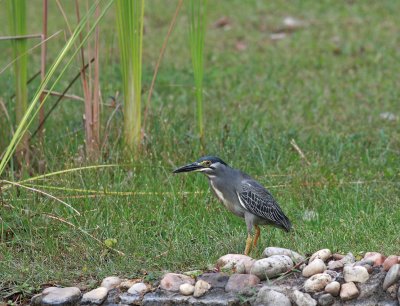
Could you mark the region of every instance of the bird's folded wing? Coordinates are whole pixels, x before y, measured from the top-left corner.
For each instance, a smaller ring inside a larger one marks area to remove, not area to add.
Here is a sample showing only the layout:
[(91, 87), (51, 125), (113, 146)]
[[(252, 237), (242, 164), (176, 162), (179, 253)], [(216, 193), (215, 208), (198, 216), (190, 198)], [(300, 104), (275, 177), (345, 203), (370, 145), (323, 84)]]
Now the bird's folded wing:
[(273, 222), (284, 227), (290, 227), (289, 222), (287, 218), (277, 203), (269, 192), (262, 186), (256, 182), (252, 180), (244, 180), (241, 185), (241, 189), (237, 193), (241, 205), (250, 212), (259, 217)]

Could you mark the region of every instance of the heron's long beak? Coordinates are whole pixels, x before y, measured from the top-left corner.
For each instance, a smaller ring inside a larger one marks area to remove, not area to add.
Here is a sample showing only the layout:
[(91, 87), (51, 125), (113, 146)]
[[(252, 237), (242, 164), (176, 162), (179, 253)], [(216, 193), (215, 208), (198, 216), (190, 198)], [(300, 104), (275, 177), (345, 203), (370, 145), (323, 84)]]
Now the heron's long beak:
[(178, 168), (173, 171), (173, 173), (191, 172), (199, 170), (205, 167), (196, 162), (193, 163), (189, 164)]

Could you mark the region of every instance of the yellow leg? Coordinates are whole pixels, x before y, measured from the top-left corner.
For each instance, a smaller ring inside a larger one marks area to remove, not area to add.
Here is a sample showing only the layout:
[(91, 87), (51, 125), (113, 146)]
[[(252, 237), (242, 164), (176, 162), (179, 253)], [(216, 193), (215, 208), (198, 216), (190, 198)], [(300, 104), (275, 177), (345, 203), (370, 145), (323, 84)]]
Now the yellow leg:
[(255, 234), (253, 244), (255, 248), (257, 245), (258, 240), (260, 235), (260, 227), (258, 225), (254, 225), (255, 229), (256, 229), (256, 233)]
[(249, 253), (251, 248), (252, 240), (253, 240), (251, 235), (249, 233), (246, 241), (246, 245), (244, 253), (246, 255), (250, 254)]

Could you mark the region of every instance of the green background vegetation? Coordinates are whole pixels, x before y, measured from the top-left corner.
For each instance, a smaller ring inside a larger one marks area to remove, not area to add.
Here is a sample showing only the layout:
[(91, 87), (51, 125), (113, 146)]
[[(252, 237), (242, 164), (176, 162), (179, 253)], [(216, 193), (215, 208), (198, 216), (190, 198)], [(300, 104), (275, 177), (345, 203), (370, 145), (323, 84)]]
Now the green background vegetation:
[[(266, 246), (286, 247), (306, 254), (325, 247), (337, 252), (360, 254), (367, 251), (380, 251), (387, 255), (400, 252), (400, 202), (399, 198), (400, 132), (399, 120), (382, 120), (380, 113), (391, 112), (399, 117), (400, 79), (400, 44), (398, 21), (400, 5), (397, 1), (311, 1), (212, 1), (208, 1), (208, 22), (204, 51), (204, 135), (206, 152), (220, 157), (230, 164), (254, 176), (272, 192), (294, 225), (294, 231), (289, 234), (273, 228), (263, 228), (260, 244), (252, 256), (259, 257)], [(145, 152), (136, 160), (124, 157), (121, 142), (122, 114), (119, 110), (111, 117), (109, 139), (97, 164), (116, 164), (120, 166), (76, 171), (32, 182), (36, 188), (47, 191), (70, 204), (80, 212), (81, 217), (52, 199), (19, 189), (9, 189), (1, 195), (0, 212), (0, 286), (26, 283), (36, 285), (48, 282), (66, 285), (114, 274), (131, 277), (168, 270), (181, 271), (206, 268), (224, 254), (243, 252), (246, 235), (245, 222), (230, 214), (215, 199), (208, 189), (207, 180), (199, 175), (174, 176), (170, 173), (175, 167), (197, 159), (200, 153), (196, 121), (196, 101), (188, 36), (188, 10), (182, 9), (161, 65), (154, 91), (145, 139)], [(94, 163), (85, 162), (81, 153), (84, 137), (82, 120), (83, 102), (64, 100), (46, 123), (44, 154), (47, 166), (46, 173)], [(122, 90), (114, 7), (101, 23), (101, 60), (102, 124), (104, 128), (114, 109), (109, 98)], [(177, 1), (150, 0), (146, 2), (143, 46), (143, 90), (146, 97), (157, 58)], [(270, 34), (282, 28), (282, 19), (290, 15), (305, 21), (307, 25), (279, 41), (271, 41)], [(0, 75), (0, 95), (12, 115), (14, 87), (12, 68)], [(41, 2), (36, 0), (28, 4), (28, 32), (41, 32)], [(49, 2), (49, 35), (66, 27), (54, 2)], [(114, 247), (127, 255), (121, 257), (81, 232), (78, 227), (102, 241), (111, 238), (118, 240)], [(50, 64), (65, 41), (63, 33), (50, 41), (48, 59)], [(10, 42), (0, 42), (0, 68), (12, 60)], [(30, 55), (28, 77), (40, 70), (40, 52), (39, 48)], [(9, 125), (1, 114), (0, 143), (2, 151), (9, 140)], [(80, 67), (78, 59), (56, 89), (61, 91)], [(294, 138), (312, 165), (307, 165), (289, 143)], [(219, 28), (212, 24), (224, 15), (230, 19), (229, 27)], [(73, 25), (75, 16), (72, 5), (63, 0)], [(82, 90), (78, 81), (69, 92), (81, 96)], [(29, 85), (31, 98), (38, 84), (36, 80)], [(6, 11), (0, 8), (0, 20), (7, 20)], [(248, 47), (240, 52), (236, 47), (238, 41)], [(71, 223), (76, 228), (52, 218), (49, 214)], [(8, 35), (6, 27), (1, 27), (0, 35)], [(12, 179), (11, 170), (5, 176)]]

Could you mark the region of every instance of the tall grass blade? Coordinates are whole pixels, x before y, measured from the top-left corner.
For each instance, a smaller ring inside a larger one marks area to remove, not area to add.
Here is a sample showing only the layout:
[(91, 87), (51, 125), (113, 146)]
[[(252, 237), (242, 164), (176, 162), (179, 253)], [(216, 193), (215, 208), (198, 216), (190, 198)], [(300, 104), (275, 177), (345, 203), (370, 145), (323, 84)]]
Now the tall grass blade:
[[(27, 39), (21, 38), (23, 39), (15, 39), (11, 41), (14, 58), (17, 58), (14, 64), (16, 91), (15, 102), (15, 116), (17, 125), (21, 122), (28, 106), (27, 70), (28, 58), (27, 53)], [(10, 24), (10, 29), (13, 35), (27, 35), (26, 12), (26, 0), (8, 0), (8, 9)], [(21, 142), (18, 147), (18, 151), (17, 158), (19, 166), (25, 165), (29, 165), (29, 159), (28, 150), (29, 148), (27, 135), (24, 133), (21, 138)]]
[(121, 62), (121, 68), (123, 85), (124, 101), (124, 139), (126, 144), (129, 149), (137, 153), (140, 146), (141, 136), (141, 85), (142, 63), (142, 43), (143, 33), (144, 11), (144, 0), (133, 0), (129, 1), (123, 0), (116, 0), (116, 15)]
[(198, 133), (202, 147), (204, 149), (204, 133), (203, 110), (203, 89), (204, 67), (204, 47), (206, 28), (206, 16), (207, 0), (190, 0), (189, 27), (189, 31), (190, 45), (196, 92)]

